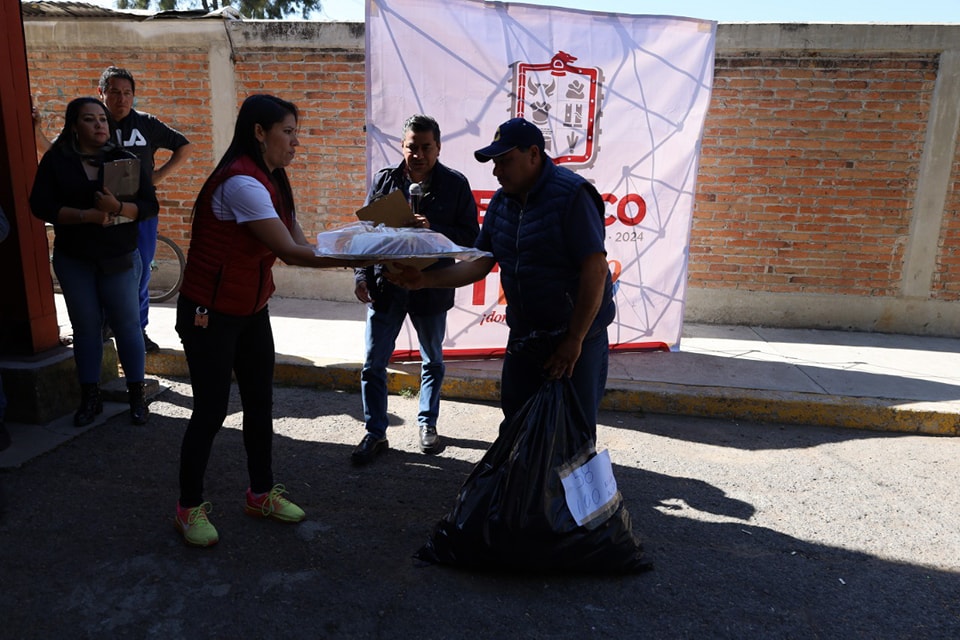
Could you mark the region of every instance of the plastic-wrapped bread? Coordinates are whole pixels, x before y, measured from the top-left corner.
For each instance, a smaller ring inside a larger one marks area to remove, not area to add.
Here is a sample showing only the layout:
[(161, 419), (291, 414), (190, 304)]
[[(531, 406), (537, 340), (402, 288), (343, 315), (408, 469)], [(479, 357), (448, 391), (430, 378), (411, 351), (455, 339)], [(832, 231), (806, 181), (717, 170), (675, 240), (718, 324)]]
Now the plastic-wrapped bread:
[(458, 245), (442, 234), (428, 229), (420, 228), (399, 228), (376, 225), (369, 222), (359, 222), (332, 230), (319, 233), (317, 237), (316, 255), (329, 257), (380, 260), (397, 260), (409, 258), (437, 258), (446, 257), (469, 261), (484, 257), (492, 257), (490, 253)]

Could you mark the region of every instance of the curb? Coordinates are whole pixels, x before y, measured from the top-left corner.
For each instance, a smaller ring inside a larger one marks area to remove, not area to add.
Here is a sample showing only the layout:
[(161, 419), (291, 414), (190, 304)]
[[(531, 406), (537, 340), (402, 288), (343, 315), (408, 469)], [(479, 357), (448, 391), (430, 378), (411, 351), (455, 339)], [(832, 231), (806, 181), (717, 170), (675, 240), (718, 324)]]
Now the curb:
[(791, 392), (781, 392), (732, 388), (710, 388), (640, 382), (627, 389), (607, 389), (601, 408), (612, 410), (628, 411), (642, 408), (645, 412), (760, 422), (831, 427), (930, 435), (960, 436), (960, 405), (946, 412), (940, 403)]
[[(919, 402), (899, 400), (721, 387), (710, 387), (610, 380), (600, 409), (760, 422), (847, 428), (865, 430), (944, 436), (960, 436), (960, 403)], [(275, 369), (275, 384), (319, 388), (359, 392), (361, 364), (283, 356), (278, 356)], [(448, 362), (442, 390), (443, 396), (450, 399), (499, 402), (499, 371), (460, 367), (454, 362)], [(149, 375), (189, 378), (189, 372), (182, 352), (164, 349), (147, 356), (146, 369)], [(395, 395), (419, 389), (420, 364), (400, 363), (388, 368), (388, 393)]]

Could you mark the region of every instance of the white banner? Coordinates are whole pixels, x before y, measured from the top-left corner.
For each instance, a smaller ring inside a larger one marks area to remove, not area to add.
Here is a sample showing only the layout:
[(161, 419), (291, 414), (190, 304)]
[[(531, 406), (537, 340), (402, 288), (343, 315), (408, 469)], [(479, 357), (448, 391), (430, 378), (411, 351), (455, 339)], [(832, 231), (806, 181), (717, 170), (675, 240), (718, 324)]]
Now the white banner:
[[(617, 317), (608, 330), (612, 349), (678, 348), (682, 328), (688, 251), (701, 137), (712, 88), (716, 22), (684, 18), (617, 14), (467, 0), (368, 0), (366, 12), (367, 124), (367, 178), (380, 168), (401, 162), (400, 127), (409, 114), (424, 113), (438, 119), (442, 133), (440, 161), (466, 174), (477, 199), (481, 220), (488, 201), (499, 186), (492, 174), (492, 163), (478, 164), (472, 152), (490, 143), (499, 124), (518, 115), (540, 126), (547, 142), (547, 155), (594, 183), (606, 201), (606, 247), (616, 290)], [(457, 306), (449, 314), (444, 353), (455, 357), (501, 353), (508, 335), (496, 269), (482, 282), (457, 290)], [(417, 353), (415, 333), (408, 322), (397, 343), (397, 357)]]

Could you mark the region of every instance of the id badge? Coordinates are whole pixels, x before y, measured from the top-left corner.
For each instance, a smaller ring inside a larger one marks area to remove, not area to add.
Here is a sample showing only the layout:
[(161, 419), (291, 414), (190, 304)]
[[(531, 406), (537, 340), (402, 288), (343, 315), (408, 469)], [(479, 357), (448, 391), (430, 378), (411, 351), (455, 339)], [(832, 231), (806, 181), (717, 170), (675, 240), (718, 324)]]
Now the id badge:
[(197, 306), (195, 311), (194, 326), (201, 328), (207, 328), (209, 319), (208, 311), (205, 307), (201, 306)]

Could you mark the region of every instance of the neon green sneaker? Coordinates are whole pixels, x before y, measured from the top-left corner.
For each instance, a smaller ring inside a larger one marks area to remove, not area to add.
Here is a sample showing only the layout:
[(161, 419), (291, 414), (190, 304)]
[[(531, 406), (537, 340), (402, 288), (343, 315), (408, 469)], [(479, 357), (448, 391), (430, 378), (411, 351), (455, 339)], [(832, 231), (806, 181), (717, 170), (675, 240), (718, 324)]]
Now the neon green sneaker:
[(178, 530), (183, 536), (186, 543), (193, 546), (208, 547), (217, 543), (219, 539), (218, 532), (210, 522), (207, 516), (213, 510), (211, 502), (205, 502), (194, 508), (182, 508), (178, 501), (175, 523)]
[(302, 509), (281, 495), (287, 492), (283, 484), (277, 484), (267, 493), (255, 494), (248, 488), (246, 495), (245, 513), (254, 517), (271, 518), (283, 522), (295, 523), (303, 520), (306, 514)]

